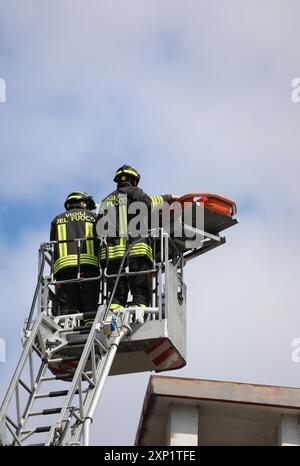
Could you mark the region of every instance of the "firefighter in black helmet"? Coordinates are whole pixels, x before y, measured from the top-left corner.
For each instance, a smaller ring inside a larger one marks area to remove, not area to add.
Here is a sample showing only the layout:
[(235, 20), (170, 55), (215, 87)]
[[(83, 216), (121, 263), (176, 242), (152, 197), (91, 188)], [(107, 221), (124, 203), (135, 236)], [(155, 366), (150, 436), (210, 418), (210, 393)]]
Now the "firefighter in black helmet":
[[(84, 192), (77, 191), (68, 195), (64, 204), (66, 211), (55, 217), (51, 224), (50, 241), (58, 241), (54, 248), (53, 269), (55, 279), (59, 281), (77, 278), (78, 268), (78, 259), (77, 242), (72, 241), (68, 242), (62, 242), (65, 240), (71, 240), (83, 238), (93, 238), (96, 215), (91, 211), (96, 208), (96, 204), (91, 196)], [(99, 287), (99, 280), (78, 283), (74, 282), (56, 285), (56, 295), (58, 299), (60, 314), (96, 312), (98, 307)], [(80, 248), (80, 274), (82, 278), (89, 278), (99, 276), (98, 253), (98, 241), (91, 239), (82, 242)]]
[[(101, 253), (101, 261), (107, 261), (108, 266), (107, 272), (110, 275), (117, 273), (128, 245), (132, 240), (131, 232), (128, 229), (128, 224), (132, 217), (130, 212), (130, 205), (135, 202), (140, 202), (145, 205), (148, 213), (155, 207), (158, 207), (165, 202), (171, 203), (173, 199), (171, 195), (148, 196), (143, 190), (138, 187), (140, 176), (136, 169), (128, 165), (124, 165), (116, 171), (114, 180), (117, 184), (117, 189), (107, 196), (101, 203), (98, 219), (99, 221), (109, 209), (114, 209), (115, 213), (114, 218), (116, 235), (112, 236), (107, 236), (108, 249), (102, 248)], [(128, 304), (127, 300), (129, 289), (133, 299), (130, 305), (135, 306), (148, 307), (151, 299), (150, 281), (150, 277), (147, 273), (130, 276), (129, 281), (125, 276), (119, 279), (118, 285), (112, 301), (111, 310), (124, 308)], [(129, 262), (130, 272), (145, 271), (151, 269), (153, 258), (151, 244), (148, 237), (142, 237), (132, 248), (129, 253)], [(108, 282), (108, 290), (110, 294), (115, 281), (111, 278)], [(97, 226), (97, 232), (100, 237), (102, 235)], [(108, 262), (107, 259), (107, 249), (108, 251)]]

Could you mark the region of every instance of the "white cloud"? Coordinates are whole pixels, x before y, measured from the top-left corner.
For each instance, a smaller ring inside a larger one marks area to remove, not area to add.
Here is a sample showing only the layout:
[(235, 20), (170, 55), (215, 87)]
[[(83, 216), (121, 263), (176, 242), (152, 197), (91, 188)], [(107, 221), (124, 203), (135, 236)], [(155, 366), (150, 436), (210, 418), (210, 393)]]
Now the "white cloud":
[[(148, 1), (107, 2), (94, 0), (73, 2), (64, 0), (47, 2), (28, 0), (25, 5), (11, 0), (1, 2), (1, 75), (7, 82), (8, 102), (0, 108), (1, 128), (1, 197), (12, 201), (46, 200), (61, 197), (83, 183), (97, 187), (96, 197), (101, 197), (111, 188), (114, 170), (124, 162), (132, 163), (142, 172), (143, 188), (152, 193), (164, 192), (215, 191), (234, 198), (241, 208), (241, 224), (228, 233), (228, 244), (188, 265), (186, 273), (189, 294), (188, 317), (188, 366), (173, 375), (276, 384), (297, 385), (299, 368), (291, 359), (291, 341), (299, 336), (298, 285), (299, 248), (296, 235), (299, 228), (299, 130), (300, 106), (291, 102), (291, 80), (300, 74), (297, 47), (299, 40), (299, 3), (295, 1), (247, 1), (212, 2)], [(3, 368), (2, 391), (17, 357), (14, 345), (32, 296), (36, 274), (36, 250), (39, 242), (48, 237), (48, 231), (28, 231), (18, 243), (1, 245), (2, 275), (1, 293), (5, 317), (0, 337), (7, 339), (8, 364)], [(96, 444), (125, 444), (133, 441), (148, 375), (111, 378), (101, 401), (93, 435)], [(125, 410), (124, 424), (120, 426), (120, 414)]]
[[(10, 77), (11, 107), (4, 113), (4, 151), (2, 188), (4, 196), (13, 190), (15, 196), (47, 195), (49, 186), (58, 189), (72, 177), (80, 177), (85, 170), (89, 178), (100, 183), (114, 170), (111, 165), (130, 157), (144, 168), (149, 172), (149, 180), (155, 175), (160, 182), (170, 164), (178, 167), (186, 180), (184, 187), (191, 183), (196, 169), (200, 186), (210, 174), (217, 188), (229, 190), (229, 183), (251, 190), (254, 178), (263, 190), (274, 181), (288, 185), (294, 196), (296, 177), (291, 184), (289, 177), (298, 167), (297, 155), (299, 147), (297, 132), (299, 116), (290, 99), (290, 82), (296, 72), (297, 58), (295, 47), (298, 31), (296, 18), (299, 7), (296, 2), (288, 2), (289, 7), (283, 9), (281, 2), (253, 2), (245, 4), (233, 1), (223, 9), (217, 3), (191, 2), (184, 6), (179, 2), (141, 2), (131, 1), (116, 5), (91, 0), (88, 8), (81, 2), (55, 2), (39, 4), (31, 0), (25, 8), (6, 2), (3, 11), (5, 37), (14, 52), (11, 69), (18, 78)], [(17, 157), (19, 166), (18, 172), (14, 168)], [(153, 165), (161, 164), (158, 170)]]

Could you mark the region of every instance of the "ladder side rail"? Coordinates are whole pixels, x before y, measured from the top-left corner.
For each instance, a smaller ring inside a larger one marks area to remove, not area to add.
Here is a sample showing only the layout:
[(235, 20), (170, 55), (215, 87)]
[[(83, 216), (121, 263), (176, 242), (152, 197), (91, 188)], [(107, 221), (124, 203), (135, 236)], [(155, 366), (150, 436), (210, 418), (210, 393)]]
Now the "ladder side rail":
[(98, 404), (103, 391), (104, 386), (107, 379), (118, 348), (119, 344), (123, 337), (129, 334), (131, 330), (125, 323), (120, 330), (119, 334), (111, 345), (103, 366), (103, 368), (101, 367), (100, 375), (95, 388), (92, 392), (93, 392), (91, 397), (90, 402), (86, 415), (84, 419), (83, 430), (83, 446), (89, 446), (89, 434), (90, 426), (93, 420), (94, 414)]
[(163, 311), (162, 313), (163, 307), (162, 308), (163, 287), (163, 274), (164, 254), (163, 231), (163, 228), (159, 228), (160, 244), (160, 260), (158, 276), (158, 300), (159, 316), (159, 320), (162, 320), (163, 316)]
[(77, 255), (77, 278), (80, 279), (81, 265), (81, 240), (79, 239), (80, 240), (75, 240), (75, 244), (77, 241), (77, 249), (76, 247)]
[[(43, 257), (44, 255), (44, 265), (45, 265), (46, 258), (44, 253), (43, 255), (42, 246), (41, 245), (38, 252), (38, 269), (37, 282), (43, 278), (43, 272), (41, 277), (40, 275), (41, 266), (43, 261)], [(41, 302), (42, 298), (41, 297), (41, 293), (38, 293), (38, 309), (41, 309)]]
[(29, 314), (29, 315), (25, 329), (25, 334), (29, 331), (33, 316), (35, 307), (36, 307), (36, 303), (39, 295), (42, 281), (43, 274), (45, 262), (45, 254), (43, 249), (41, 246), (40, 251), (42, 250), (43, 251), (40, 266), (37, 283), (35, 290), (33, 299)]
[[(154, 274), (152, 274), (151, 287), (151, 303), (152, 307), (156, 307), (157, 305), (157, 275), (158, 271)], [(154, 236), (153, 243), (153, 268), (157, 269), (156, 268), (156, 250), (157, 248), (155, 238), (155, 233), (152, 235)]]
[(153, 283), (156, 283), (156, 274), (157, 276), (156, 263), (155, 257), (156, 251), (156, 246), (155, 241), (152, 237), (152, 230), (150, 229), (148, 233), (150, 237), (152, 248), (152, 272), (147, 272), (150, 273), (149, 287), (151, 287), (150, 296), (150, 306), (153, 307), (155, 306), (156, 296), (155, 298), (156, 292), (156, 288)]
[(60, 431), (63, 425), (67, 420), (69, 416), (69, 412), (72, 401), (76, 392), (79, 388), (80, 383), (84, 372), (87, 361), (91, 352), (97, 332), (97, 328), (100, 323), (103, 312), (105, 308), (100, 307), (97, 313), (84, 348), (82, 353), (74, 376), (59, 417), (56, 423), (52, 427), (45, 445), (51, 445), (55, 438), (55, 434)]
[[(61, 433), (55, 444), (59, 446), (74, 445), (79, 445), (82, 434), (84, 422), (88, 410), (95, 396), (95, 390), (99, 381), (102, 376), (110, 348), (103, 356), (98, 355), (98, 362), (95, 361), (95, 370), (93, 380), (93, 386), (89, 385), (87, 389), (83, 393), (82, 386), (82, 380), (79, 381), (79, 388), (78, 392), (79, 396), (79, 407), (80, 415), (76, 414), (75, 406), (70, 407), (70, 412), (68, 417), (65, 422), (65, 424)], [(76, 421), (74, 425), (71, 425), (72, 417)], [(86, 381), (90, 380), (88, 376)], [(108, 372), (109, 372), (112, 362), (111, 363)], [(82, 397), (84, 393), (86, 397)], [(106, 377), (107, 379), (108, 373)]]
[[(82, 434), (84, 422), (88, 410), (93, 400), (95, 392), (96, 387), (103, 370), (104, 365), (107, 359), (108, 353), (106, 353), (98, 359), (96, 366), (95, 377), (94, 376), (95, 386), (89, 386), (85, 394), (84, 398), (80, 394), (80, 413), (81, 417), (78, 417), (74, 412), (74, 418), (78, 421), (73, 427), (69, 421), (58, 441), (58, 445), (79, 445)], [(68, 420), (71, 421), (71, 419)]]
[(165, 313), (164, 318), (168, 320), (168, 315), (169, 305), (168, 307), (169, 299), (169, 288), (167, 285), (169, 278), (169, 235), (165, 232), (163, 232), (163, 236), (164, 254), (165, 260), (164, 264), (165, 278), (165, 282), (166, 286), (165, 287)]
[[(94, 322), (84, 349), (75, 373), (72, 384), (71, 386), (59, 419), (56, 424), (51, 429), (48, 440), (46, 444), (49, 445), (53, 442), (57, 442), (60, 446), (64, 441), (64, 439), (68, 434), (70, 438), (70, 428), (72, 415), (70, 411), (70, 404), (72, 401), (76, 390), (80, 389), (80, 385), (84, 371), (85, 365), (90, 354), (92, 357), (92, 350), (94, 347), (94, 341), (96, 337), (97, 326), (100, 322), (102, 311), (101, 306), (94, 321)], [(140, 239), (140, 237), (130, 244), (125, 253), (120, 264), (119, 269), (109, 301), (107, 308), (104, 307), (104, 314), (101, 320), (105, 320), (116, 290), (126, 258), (128, 256), (131, 249)], [(105, 358), (101, 362), (101, 358), (98, 366), (99, 370), (104, 371), (103, 386), (101, 383), (99, 397), (100, 397), (106, 378), (107, 377), (116, 351), (119, 345), (114, 342), (113, 347), (112, 355), (109, 359), (110, 363), (106, 370), (104, 369), (108, 354), (105, 354)], [(126, 334), (129, 333), (130, 329), (127, 325), (123, 324), (117, 342)], [(57, 441), (54, 437), (57, 432), (60, 437)], [(59, 430), (61, 430), (63, 424), (65, 424), (62, 431), (62, 435), (60, 435)], [(79, 426), (77, 430), (81, 430)], [(127, 312), (127, 319), (129, 314)]]
[(49, 291), (48, 282), (47, 278), (42, 277), (41, 281), (42, 283), (41, 284), (39, 296), (40, 296), (39, 303), (39, 311), (41, 312), (45, 311), (47, 314), (48, 309), (49, 297)]
[(30, 412), (34, 403), (36, 399), (36, 395), (40, 387), (42, 382), (42, 378), (46, 371), (48, 367), (44, 360), (42, 363), (39, 368), (37, 375), (35, 379), (34, 385), (30, 394), (27, 402), (23, 412), (22, 414), (21, 421), (16, 432), (17, 437), (20, 442), (22, 442), (26, 439), (22, 437), (22, 430), (24, 430), (29, 417)]
[(32, 330), (31, 330), (29, 338), (27, 340), (13, 376), (0, 410), (0, 423), (2, 418), (5, 414), (15, 391), (15, 388), (20, 378), (27, 359), (29, 354), (32, 349), (37, 333), (39, 326), (43, 316), (40, 314), (37, 319)]

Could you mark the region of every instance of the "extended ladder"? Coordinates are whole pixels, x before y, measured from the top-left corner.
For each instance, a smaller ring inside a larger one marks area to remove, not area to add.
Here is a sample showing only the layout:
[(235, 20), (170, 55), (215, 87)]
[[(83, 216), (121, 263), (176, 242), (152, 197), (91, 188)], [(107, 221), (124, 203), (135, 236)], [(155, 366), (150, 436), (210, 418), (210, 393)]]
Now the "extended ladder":
[[(102, 331), (102, 323), (105, 307), (101, 306), (90, 330), (75, 373), (71, 382), (66, 374), (67, 389), (57, 389), (57, 379), (64, 380), (64, 374), (53, 376), (48, 369), (51, 364), (59, 362), (55, 354), (64, 343), (64, 339), (68, 332), (68, 328), (62, 328), (58, 325), (43, 312), (38, 317), (30, 333), (4, 401), (0, 411), (1, 427), (0, 444), (22, 445), (80, 445), (83, 434), (85, 446), (89, 444), (89, 426), (99, 399), (120, 341), (126, 335), (130, 333), (130, 328), (127, 324), (128, 317), (125, 313), (118, 323), (118, 327), (110, 337), (106, 338)], [(48, 332), (47, 346), (46, 351), (41, 352), (40, 343), (43, 332)], [(85, 332), (81, 327), (73, 327), (68, 333)], [(59, 407), (52, 407), (50, 402), (58, 399), (62, 400)], [(47, 416), (51, 417), (51, 424), (46, 425), (41, 421)], [(81, 314), (67, 316), (71, 320), (83, 318)], [(43, 409), (39, 409), (38, 404), (39, 400), (43, 400)], [(36, 439), (44, 434), (42, 442), (35, 443)], [(38, 366), (34, 360), (35, 353), (40, 361)], [(27, 371), (30, 375), (30, 380), (25, 380)], [(10, 405), (15, 401), (15, 409)], [(37, 420), (33, 425), (32, 419)]]

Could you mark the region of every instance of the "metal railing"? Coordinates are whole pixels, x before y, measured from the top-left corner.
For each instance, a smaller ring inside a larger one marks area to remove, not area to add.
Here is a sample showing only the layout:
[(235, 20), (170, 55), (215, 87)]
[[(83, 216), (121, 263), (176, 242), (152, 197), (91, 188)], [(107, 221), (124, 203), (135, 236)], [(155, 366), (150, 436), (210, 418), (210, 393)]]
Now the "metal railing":
[[(150, 290), (151, 296), (150, 305), (147, 309), (147, 319), (159, 319), (166, 318), (164, 302), (167, 300), (165, 284), (169, 261), (174, 265), (179, 275), (183, 278), (184, 257), (168, 234), (161, 227), (154, 232), (149, 230), (150, 243), (153, 253), (153, 260), (149, 269), (141, 271), (130, 271), (130, 252), (136, 243), (141, 242), (141, 238), (137, 238), (128, 244), (125, 254), (121, 259), (118, 272), (114, 274), (108, 274), (109, 256), (108, 242), (106, 238), (80, 238), (72, 240), (49, 241), (41, 244), (38, 255), (38, 278), (29, 314), (24, 326), (24, 336), (27, 337), (36, 318), (41, 311), (46, 311), (47, 315), (52, 316), (59, 315), (59, 304), (55, 292), (55, 286), (70, 283), (80, 283), (94, 281), (100, 281), (99, 304), (107, 306), (108, 312), (118, 285), (120, 278), (147, 274), (150, 275)], [(64, 280), (55, 278), (54, 270), (54, 247), (62, 243), (75, 243), (77, 251), (76, 277)], [(81, 271), (82, 263), (81, 259), (82, 245), (87, 241), (98, 241), (98, 275), (91, 277), (81, 277)], [(108, 280), (114, 280), (113, 290), (109, 293), (107, 285)], [(106, 260), (101, 261), (101, 251), (106, 248)], [(45, 266), (49, 266), (49, 274), (45, 272)]]

